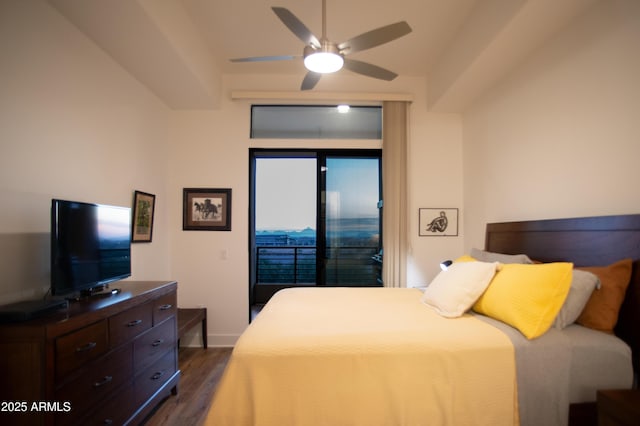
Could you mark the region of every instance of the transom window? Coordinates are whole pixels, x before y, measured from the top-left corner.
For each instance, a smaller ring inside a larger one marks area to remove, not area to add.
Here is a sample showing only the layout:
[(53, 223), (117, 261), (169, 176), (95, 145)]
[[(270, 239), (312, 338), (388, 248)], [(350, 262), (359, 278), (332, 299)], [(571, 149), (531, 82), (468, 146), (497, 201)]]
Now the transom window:
[(382, 139), (382, 108), (378, 106), (359, 106), (337, 105), (329, 106), (307, 105), (253, 105), (251, 112), (251, 138), (280, 139)]

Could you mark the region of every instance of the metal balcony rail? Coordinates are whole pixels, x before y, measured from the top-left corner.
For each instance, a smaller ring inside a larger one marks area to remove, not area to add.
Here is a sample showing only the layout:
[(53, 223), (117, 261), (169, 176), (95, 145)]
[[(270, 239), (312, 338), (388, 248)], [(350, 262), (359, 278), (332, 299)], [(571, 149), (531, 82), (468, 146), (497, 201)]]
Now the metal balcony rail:
[[(316, 248), (307, 246), (257, 246), (256, 251), (257, 266), (256, 271), (256, 284), (303, 284), (312, 285), (316, 284)], [(372, 286), (378, 285), (375, 267), (372, 261), (372, 256), (378, 252), (378, 247), (356, 246), (327, 247), (326, 272), (326, 285)]]
[(275, 283), (280, 284), (311, 284), (315, 283), (316, 273), (316, 248), (307, 246), (258, 246), (256, 249), (257, 276), (256, 282), (259, 284)]

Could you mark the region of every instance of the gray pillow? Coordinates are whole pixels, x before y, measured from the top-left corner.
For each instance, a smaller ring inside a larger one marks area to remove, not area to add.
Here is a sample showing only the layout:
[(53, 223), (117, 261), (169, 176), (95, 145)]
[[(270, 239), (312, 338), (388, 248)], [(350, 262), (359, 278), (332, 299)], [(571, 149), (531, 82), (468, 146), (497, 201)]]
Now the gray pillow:
[(523, 254), (512, 255), (497, 253), (490, 252), (474, 248), (471, 248), (470, 256), (479, 261), (486, 262), (498, 262), (506, 264), (508, 263), (527, 264), (533, 264), (533, 262), (527, 255)]
[(600, 288), (600, 279), (593, 273), (586, 271), (574, 269), (570, 290), (566, 299), (554, 322), (554, 327), (558, 329), (562, 329), (574, 323), (581, 313), (595, 288)]

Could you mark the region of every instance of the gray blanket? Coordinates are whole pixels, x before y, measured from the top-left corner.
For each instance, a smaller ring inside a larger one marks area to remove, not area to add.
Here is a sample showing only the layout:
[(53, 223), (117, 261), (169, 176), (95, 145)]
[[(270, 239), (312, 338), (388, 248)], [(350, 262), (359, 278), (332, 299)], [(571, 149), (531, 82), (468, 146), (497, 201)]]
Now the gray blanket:
[(476, 317), (503, 331), (512, 341), (515, 351), (516, 369), (520, 422), (521, 426), (564, 426), (568, 424), (570, 403), (596, 401), (596, 389), (618, 389), (631, 388), (633, 384), (633, 370), (631, 358), (631, 349), (620, 339), (612, 335), (583, 327), (574, 324), (562, 330), (552, 328), (539, 338), (529, 341), (517, 330), (501, 322), (485, 316), (473, 313)]
[(494, 326), (504, 332), (511, 340), (515, 349), (520, 425), (525, 426), (552, 425), (563, 426), (568, 424), (569, 412), (569, 407), (571, 360), (571, 345), (560, 330), (552, 328), (542, 336), (533, 340), (528, 340), (517, 330), (501, 322), (482, 315), (474, 314), (480, 319)]

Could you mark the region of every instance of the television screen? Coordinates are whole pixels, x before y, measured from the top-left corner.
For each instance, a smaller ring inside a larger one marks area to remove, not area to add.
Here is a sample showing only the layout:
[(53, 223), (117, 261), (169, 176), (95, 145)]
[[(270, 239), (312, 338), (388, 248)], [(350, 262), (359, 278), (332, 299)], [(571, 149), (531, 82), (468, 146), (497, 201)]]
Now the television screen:
[(85, 292), (113, 281), (125, 278), (131, 275), (131, 215), (130, 208), (53, 199), (51, 211), (51, 290), (53, 295), (63, 295), (71, 293)]

